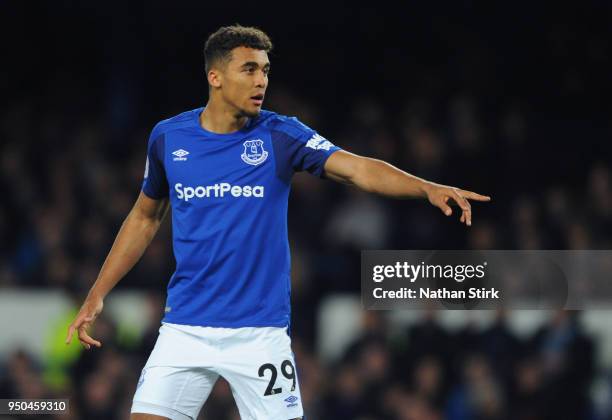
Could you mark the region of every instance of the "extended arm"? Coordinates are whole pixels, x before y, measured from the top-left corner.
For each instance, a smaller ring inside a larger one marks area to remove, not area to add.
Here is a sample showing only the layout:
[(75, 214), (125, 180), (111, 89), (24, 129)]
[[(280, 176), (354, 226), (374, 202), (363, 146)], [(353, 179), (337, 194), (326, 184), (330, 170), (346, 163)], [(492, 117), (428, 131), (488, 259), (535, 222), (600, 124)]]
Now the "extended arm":
[(371, 158), (360, 156), (341, 150), (332, 154), (325, 163), (325, 175), (332, 180), (356, 186), (364, 191), (397, 198), (427, 198), (431, 204), (441, 209), (445, 215), (449, 216), (453, 213), (448, 203), (449, 199), (455, 201), (462, 210), (461, 222), (470, 227), (472, 218), (470, 202), (467, 200), (490, 201), (490, 197), (460, 189), (427, 181), (405, 172), (383, 161)]
[(103, 300), (110, 291), (131, 269), (141, 257), (160, 227), (169, 207), (167, 198), (156, 200), (150, 198), (141, 192), (134, 206), (126, 218), (119, 231), (112, 247), (100, 271), (98, 276), (73, 323), (70, 325), (66, 342), (68, 344), (71, 340), (75, 330), (78, 331), (79, 340), (88, 350), (92, 344), (100, 348), (101, 343), (93, 339), (87, 334), (87, 330), (101, 311), (103, 307)]

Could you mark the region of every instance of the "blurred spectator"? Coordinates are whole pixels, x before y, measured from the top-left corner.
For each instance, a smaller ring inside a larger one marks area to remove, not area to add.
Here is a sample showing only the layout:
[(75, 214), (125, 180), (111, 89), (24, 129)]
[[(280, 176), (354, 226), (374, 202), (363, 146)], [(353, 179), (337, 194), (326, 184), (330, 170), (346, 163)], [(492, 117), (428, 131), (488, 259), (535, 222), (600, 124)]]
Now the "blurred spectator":
[(474, 354), (467, 358), (464, 368), (462, 381), (453, 391), (450, 396), (446, 413), (449, 420), (488, 419), (503, 419), (506, 413), (505, 403), (502, 390), (499, 384), (493, 375), (489, 365), (485, 358), (478, 354)]
[(531, 340), (530, 347), (538, 356), (546, 391), (547, 411), (548, 418), (589, 418), (592, 414), (589, 401), (589, 385), (593, 381), (594, 367), (594, 352), (592, 339), (586, 336), (582, 330), (578, 318), (578, 313), (571, 311), (558, 311), (548, 324), (538, 331)]

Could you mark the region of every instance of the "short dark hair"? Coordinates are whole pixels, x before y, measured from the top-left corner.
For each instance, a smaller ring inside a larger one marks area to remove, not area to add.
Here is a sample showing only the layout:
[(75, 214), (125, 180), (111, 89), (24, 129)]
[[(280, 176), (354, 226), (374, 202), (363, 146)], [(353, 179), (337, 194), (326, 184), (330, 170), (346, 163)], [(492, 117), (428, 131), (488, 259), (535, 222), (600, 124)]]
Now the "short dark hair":
[(220, 27), (217, 31), (210, 35), (205, 44), (204, 51), (206, 73), (210, 70), (212, 64), (221, 60), (226, 61), (230, 59), (230, 54), (233, 49), (241, 46), (270, 52), (273, 47), (272, 43), (268, 35), (259, 29), (254, 27), (245, 27), (238, 24), (232, 26)]

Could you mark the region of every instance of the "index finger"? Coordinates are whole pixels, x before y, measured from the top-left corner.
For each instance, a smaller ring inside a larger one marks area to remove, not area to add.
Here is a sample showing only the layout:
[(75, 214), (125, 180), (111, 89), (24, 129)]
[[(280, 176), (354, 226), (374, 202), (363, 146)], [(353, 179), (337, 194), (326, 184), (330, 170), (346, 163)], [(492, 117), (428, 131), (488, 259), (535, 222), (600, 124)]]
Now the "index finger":
[(480, 201), (488, 201), (492, 200), (490, 196), (483, 195), (470, 191), (464, 190), (460, 190), (461, 194), (466, 198), (473, 200)]
[(83, 316), (77, 316), (77, 318), (70, 324), (65, 344), (70, 344), (70, 343), (75, 332), (75, 331), (81, 327), (84, 321), (82, 317)]
[(70, 324), (66, 340), (66, 344), (69, 344), (72, 339), (73, 336), (75, 331), (81, 327), (85, 321), (87, 321), (86, 317), (80, 312), (79, 312), (71, 324)]
[(65, 344), (70, 344), (71, 341), (76, 327), (75, 328), (74, 324), (71, 324), (69, 328)]

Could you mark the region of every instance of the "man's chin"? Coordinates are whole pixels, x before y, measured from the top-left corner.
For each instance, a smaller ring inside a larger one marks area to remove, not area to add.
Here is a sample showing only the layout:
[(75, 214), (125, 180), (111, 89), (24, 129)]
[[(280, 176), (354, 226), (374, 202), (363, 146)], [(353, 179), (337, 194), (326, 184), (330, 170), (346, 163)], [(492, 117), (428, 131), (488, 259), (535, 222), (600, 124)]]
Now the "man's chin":
[(249, 118), (254, 118), (258, 117), (261, 111), (261, 108), (257, 108), (254, 110), (241, 109), (241, 114)]

